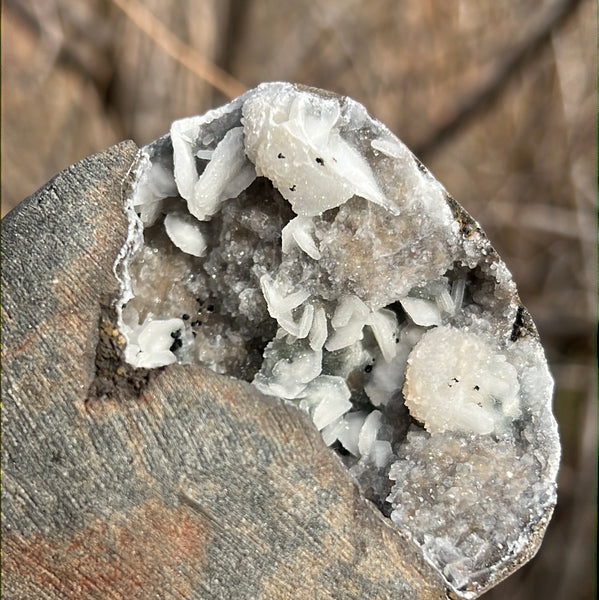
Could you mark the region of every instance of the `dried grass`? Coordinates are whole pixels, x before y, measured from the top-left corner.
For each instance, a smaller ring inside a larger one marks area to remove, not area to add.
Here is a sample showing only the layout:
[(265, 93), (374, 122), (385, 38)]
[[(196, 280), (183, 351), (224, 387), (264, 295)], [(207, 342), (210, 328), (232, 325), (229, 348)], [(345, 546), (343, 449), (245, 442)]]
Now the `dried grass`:
[[(199, 113), (264, 80), (292, 80), (348, 94), (359, 100), (412, 147), (422, 151), (425, 162), (452, 193), (480, 221), (515, 276), (523, 299), (536, 319), (556, 380), (555, 406), (565, 447), (557, 511), (537, 559), (488, 594), (487, 598), (583, 600), (594, 598), (595, 469), (597, 452), (594, 335), (596, 324), (596, 81), (596, 19), (594, 3), (535, 0), (486, 2), (427, 0), (419, 2), (332, 0), (281, 2), (277, 0), (144, 0), (92, 0), (82, 3), (65, 0), (5, 0), (2, 10), (3, 45), (2, 178), (3, 214), (64, 166), (129, 136), (142, 145), (166, 132), (172, 119)], [(566, 7), (570, 16), (561, 23), (555, 8)], [(549, 23), (548, 34), (535, 44), (535, 36)], [(520, 61), (512, 70), (505, 68), (519, 51)], [(442, 131), (457, 120), (447, 136)]]

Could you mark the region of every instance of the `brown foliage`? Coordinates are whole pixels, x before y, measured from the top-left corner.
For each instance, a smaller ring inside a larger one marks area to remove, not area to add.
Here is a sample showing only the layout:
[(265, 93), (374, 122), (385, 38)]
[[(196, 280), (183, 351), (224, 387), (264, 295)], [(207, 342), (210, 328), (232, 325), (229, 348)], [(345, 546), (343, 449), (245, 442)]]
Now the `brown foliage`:
[(522, 297), (536, 321), (556, 379), (555, 405), (564, 446), (557, 511), (537, 559), (487, 595), (491, 598), (590, 599), (593, 595), (593, 539), (595, 512), (596, 413), (594, 367), (596, 207), (595, 160), (595, 10), (593, 2), (535, 0), (486, 2), (427, 0), (419, 2), (332, 0), (282, 2), (275, 0), (167, 0), (94, 0), (87, 2), (28, 0), (6, 0), (2, 10), (2, 186), (3, 214), (66, 165), (127, 137), (142, 145), (166, 132), (172, 119), (199, 113), (226, 100), (225, 95), (267, 80), (289, 80), (326, 88), (355, 97), (413, 148), (453, 195), (480, 221), (515, 277)]

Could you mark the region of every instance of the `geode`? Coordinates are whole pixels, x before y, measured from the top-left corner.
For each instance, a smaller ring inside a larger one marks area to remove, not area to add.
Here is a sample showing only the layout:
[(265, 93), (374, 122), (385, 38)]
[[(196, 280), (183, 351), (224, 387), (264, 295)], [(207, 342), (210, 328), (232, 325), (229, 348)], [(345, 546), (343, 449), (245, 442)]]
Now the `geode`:
[(134, 367), (152, 369), (174, 363), (203, 364), (216, 372), (252, 382), (263, 393), (280, 398), (309, 413), (326, 444), (337, 454), (366, 497), (406, 536), (412, 539), (458, 597), (474, 598), (535, 554), (555, 504), (559, 446), (556, 424), (551, 412), (552, 382), (535, 326), (519, 299), (512, 278), (476, 221), (461, 208), (401, 141), (353, 100), (319, 90), (283, 83), (264, 84), (221, 108), (172, 123), (170, 133), (143, 148), (126, 204), (130, 217), (130, 235), (115, 266), (123, 290), (117, 306), (120, 330), (126, 339), (125, 359)]

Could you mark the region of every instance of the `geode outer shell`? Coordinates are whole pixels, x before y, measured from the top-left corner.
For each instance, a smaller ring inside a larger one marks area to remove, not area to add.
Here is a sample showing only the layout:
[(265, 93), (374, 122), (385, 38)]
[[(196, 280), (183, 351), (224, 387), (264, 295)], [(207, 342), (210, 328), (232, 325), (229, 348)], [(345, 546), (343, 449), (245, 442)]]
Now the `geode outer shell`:
[[(552, 383), (534, 324), (519, 300), (512, 279), (482, 231), (400, 141), (352, 100), (291, 84), (265, 84), (220, 109), (172, 124), (171, 133), (142, 149), (126, 178), (123, 164), (116, 166), (111, 191), (102, 192), (117, 152), (99, 159), (97, 180), (82, 182), (90, 198), (110, 196), (111, 212), (98, 214), (94, 201), (68, 241), (83, 259), (75, 277), (71, 262), (64, 278), (50, 260), (37, 257), (59, 247), (69, 210), (41, 218), (33, 199), (6, 220), (4, 238), (22, 240), (7, 256), (9, 291), (4, 300), (9, 404), (3, 411), (18, 424), (5, 439), (5, 521), (17, 541), (47, 531), (52, 540), (105, 545), (118, 556), (129, 549), (111, 541), (140, 527), (153, 539), (175, 531), (160, 558), (169, 565), (162, 580), (151, 562), (144, 567), (151, 588), (172, 580), (174, 564), (196, 565), (178, 571), (190, 597), (298, 597), (305, 596), (382, 597), (476, 597), (528, 560), (537, 550), (554, 506), (559, 444), (551, 409)], [(32, 421), (58, 424), (52, 435), (15, 419), (31, 401), (31, 385), (23, 385), (23, 363), (52, 364), (37, 381), (40, 392), (53, 379), (61, 409), (56, 417), (52, 401)], [(17, 314), (29, 314), (26, 296), (35, 289), (59, 316), (43, 334), (10, 327)], [(63, 178), (68, 208), (77, 171), (93, 173), (93, 165), (83, 163)], [(252, 382), (260, 391), (287, 400), (288, 406), (199, 366)], [(185, 515), (194, 533), (184, 545), (176, 523)], [(15, 590), (31, 581), (8, 561)], [(61, 319), (77, 314), (87, 329), (76, 332)], [(80, 534), (91, 514), (100, 536)], [(63, 281), (74, 290), (53, 300)], [(87, 240), (95, 237), (105, 243), (88, 252)], [(26, 522), (34, 508), (41, 513), (39, 524)], [(20, 248), (28, 244), (37, 251), (25, 259)], [(22, 346), (13, 340), (26, 336), (37, 342)], [(51, 182), (37, 199), (59, 188)], [(9, 558), (28, 547), (16, 543)], [(135, 534), (144, 555), (150, 546)], [(50, 233), (35, 244), (44, 226)], [(18, 450), (31, 437), (26, 453)]]
[(123, 187), (139, 157), (134, 143), (125, 142), (66, 169), (10, 213), (2, 221), (3, 422), (2, 457), (2, 598), (90, 599), (175, 598), (203, 599), (396, 598), (431, 600), (445, 597), (443, 582), (412, 543), (392, 529), (358, 491), (334, 455), (324, 445), (309, 419), (301, 412), (265, 396), (247, 383), (234, 381), (199, 366), (173, 366), (153, 372), (131, 370), (121, 359), (122, 345), (111, 304), (120, 291), (112, 268), (126, 239), (129, 225), (124, 208)]

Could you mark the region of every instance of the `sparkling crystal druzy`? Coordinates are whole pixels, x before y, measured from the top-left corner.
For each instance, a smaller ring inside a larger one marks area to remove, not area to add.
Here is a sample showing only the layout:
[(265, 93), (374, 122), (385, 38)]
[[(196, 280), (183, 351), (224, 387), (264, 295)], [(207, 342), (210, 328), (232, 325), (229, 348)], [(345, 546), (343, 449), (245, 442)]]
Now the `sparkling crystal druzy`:
[(128, 202), (131, 221), (130, 236), (117, 265), (122, 284), (118, 323), (127, 340), (126, 358), (134, 367), (155, 368), (173, 363), (206, 365), (217, 372), (253, 382), (261, 392), (282, 398), (309, 413), (324, 440), (339, 456), (368, 499), (406, 535), (413, 539), (459, 597), (476, 597), (535, 553), (554, 506), (559, 450), (556, 424), (550, 410), (552, 382), (533, 322), (519, 300), (512, 278), (478, 225), (449, 195), (400, 140), (352, 99), (290, 84), (275, 83), (260, 86), (218, 110), (172, 123), (170, 133), (143, 148)]

